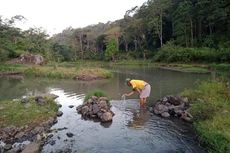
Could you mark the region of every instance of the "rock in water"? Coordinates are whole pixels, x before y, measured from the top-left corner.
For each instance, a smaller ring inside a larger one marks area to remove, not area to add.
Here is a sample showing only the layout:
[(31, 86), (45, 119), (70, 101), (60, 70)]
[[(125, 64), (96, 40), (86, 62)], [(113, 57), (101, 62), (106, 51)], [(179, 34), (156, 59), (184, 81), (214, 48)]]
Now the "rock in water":
[(110, 112), (106, 112), (102, 114), (101, 119), (102, 122), (108, 122), (112, 121), (113, 116)]
[(67, 107), (72, 108), (75, 107), (73, 106), (75, 105), (71, 105)]
[(83, 106), (85, 107), (82, 107), (81, 112), (83, 115), (87, 115), (85, 114), (89, 112), (89, 107), (88, 106)]
[(92, 106), (93, 110), (93, 114), (97, 114), (99, 112), (99, 108), (97, 104), (93, 104), (93, 108)]
[(101, 120), (101, 122), (107, 122), (112, 121), (114, 114), (110, 109), (111, 106), (110, 105), (107, 97), (99, 97), (93, 96), (87, 100), (84, 104), (77, 107), (76, 109), (78, 113), (83, 114), (81, 115), (85, 118), (84, 119), (90, 118), (95, 119), (97, 118)]
[(65, 134), (69, 137), (73, 137), (74, 134), (70, 132), (69, 132)]
[(184, 97), (172, 96), (166, 96), (159, 100), (157, 100), (157, 102), (153, 108), (153, 112), (158, 115), (162, 115), (160, 116), (167, 118), (171, 116), (176, 117), (178, 117), (186, 121), (190, 122), (192, 119), (193, 118), (191, 114), (190, 114), (186, 111), (188, 108), (189, 107), (188, 98)]
[(58, 118), (59, 117), (63, 115), (63, 112), (62, 111), (58, 111), (57, 114)]

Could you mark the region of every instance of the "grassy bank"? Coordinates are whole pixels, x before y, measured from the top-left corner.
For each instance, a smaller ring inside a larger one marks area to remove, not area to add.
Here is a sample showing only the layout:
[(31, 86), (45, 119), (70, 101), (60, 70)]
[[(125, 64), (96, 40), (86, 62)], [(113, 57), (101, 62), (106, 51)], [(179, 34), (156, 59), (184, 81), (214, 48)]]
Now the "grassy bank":
[(64, 63), (63, 65), (59, 66), (59, 64), (54, 64), (46, 66), (36, 66), (20, 65), (2, 64), (0, 67), (0, 73), (4, 74), (5, 73), (14, 72), (18, 72), (24, 74), (25, 76), (36, 77), (45, 77), (49, 78), (66, 79), (71, 79), (80, 77), (85, 76), (91, 76), (97, 78), (111, 78), (113, 73), (108, 70), (101, 68), (96, 68), (96, 65), (94, 65), (94, 67), (79, 65), (78, 65), (75, 63)]
[(28, 76), (46, 77), (53, 78), (73, 78), (77, 76), (84, 75), (89, 75), (91, 74), (100, 78), (108, 78), (112, 77), (112, 73), (104, 68), (111, 66), (118, 66), (122, 65), (129, 66), (143, 66), (154, 67), (164, 69), (181, 72), (196, 73), (210, 73), (211, 71), (215, 71), (221, 74), (230, 74), (230, 64), (211, 64), (205, 63), (207, 64), (191, 63), (170, 63), (154, 62), (154, 63), (149, 60), (122, 60), (111, 63), (107, 62), (87, 60), (87, 61), (80, 60), (76, 62), (51, 63), (46, 64), (48, 65), (42, 66), (33, 66), (14, 64), (16, 65), (10, 64), (0, 64), (0, 72), (20, 72), (25, 74)]
[(208, 65), (204, 64), (173, 64), (159, 63), (155, 63), (156, 67), (163, 68), (161, 69), (166, 69), (174, 71), (182, 72), (193, 73), (210, 73), (210, 67)]
[(208, 147), (210, 152), (221, 153), (225, 153), (230, 152), (230, 82), (224, 81), (209, 81), (207, 82), (203, 82), (198, 85), (197, 89), (193, 90), (187, 90), (182, 93), (183, 96), (188, 96), (192, 103), (192, 107), (190, 108), (190, 112), (194, 115), (195, 119), (194, 125), (197, 132), (200, 137), (201, 142)]
[(57, 116), (56, 115), (56, 113), (58, 109), (58, 107), (54, 100), (47, 98), (47, 102), (46, 104), (41, 106), (41, 105), (36, 104), (35, 100), (32, 98), (30, 100), (27, 105), (26, 105), (19, 101), (12, 101), (10, 100), (0, 101), (1, 106), (0, 107), (0, 128), (11, 126), (21, 127), (25, 126), (36, 125), (42, 123), (42, 122), (47, 120), (51, 117)]

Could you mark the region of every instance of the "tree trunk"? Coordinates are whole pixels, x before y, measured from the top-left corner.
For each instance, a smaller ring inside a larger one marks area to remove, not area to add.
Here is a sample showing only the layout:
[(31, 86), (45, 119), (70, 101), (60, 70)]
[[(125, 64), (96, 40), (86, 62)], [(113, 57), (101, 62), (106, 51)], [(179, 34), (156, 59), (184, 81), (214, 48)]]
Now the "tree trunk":
[(187, 33), (186, 26), (185, 24), (185, 26), (185, 30), (184, 28), (185, 36), (185, 42), (187, 48), (188, 46)]
[(199, 19), (198, 24), (198, 36), (199, 40), (201, 40), (202, 30), (202, 26), (201, 19)]
[(128, 44), (126, 40), (125, 41), (125, 51), (128, 52)]
[(193, 47), (193, 22), (191, 16), (190, 19), (190, 25), (191, 39), (191, 47)]
[(162, 21), (163, 23), (162, 18), (163, 13), (161, 9), (160, 16), (160, 43), (162, 48), (163, 42), (162, 36), (163, 34), (163, 26), (162, 23), (163, 25)]
[(134, 41), (135, 47), (135, 52), (137, 49), (137, 42), (136, 37)]
[(119, 39), (118, 34), (114, 35), (116, 36), (116, 40), (118, 52), (119, 50)]
[(82, 39), (82, 35), (81, 33), (79, 38), (80, 40), (80, 48), (82, 56), (81, 58), (83, 59), (83, 44)]
[(209, 25), (209, 33), (211, 36), (212, 32), (212, 27), (210, 23), (209, 23), (208, 27)]

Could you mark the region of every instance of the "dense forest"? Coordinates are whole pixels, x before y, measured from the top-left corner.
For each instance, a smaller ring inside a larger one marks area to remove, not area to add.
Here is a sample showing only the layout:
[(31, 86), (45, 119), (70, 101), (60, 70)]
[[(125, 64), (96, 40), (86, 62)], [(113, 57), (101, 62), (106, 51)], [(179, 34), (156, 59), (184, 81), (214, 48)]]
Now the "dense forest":
[(41, 54), (49, 60), (64, 61), (74, 61), (80, 59), (111, 60), (115, 61), (125, 59), (152, 59), (153, 61), (172, 62), (216, 62), (221, 63), (226, 62), (230, 62), (230, 2), (227, 0), (149, 0), (139, 7), (134, 7), (126, 11), (124, 18), (113, 22), (100, 23), (82, 28), (75, 29), (70, 27), (65, 29), (60, 33), (49, 37), (45, 31), (40, 28), (34, 28), (24, 31), (14, 26), (15, 22), (19, 22), (25, 18), (19, 15), (13, 17), (9, 19), (0, 18), (0, 60), (2, 61), (17, 57), (23, 53), (32, 53)]

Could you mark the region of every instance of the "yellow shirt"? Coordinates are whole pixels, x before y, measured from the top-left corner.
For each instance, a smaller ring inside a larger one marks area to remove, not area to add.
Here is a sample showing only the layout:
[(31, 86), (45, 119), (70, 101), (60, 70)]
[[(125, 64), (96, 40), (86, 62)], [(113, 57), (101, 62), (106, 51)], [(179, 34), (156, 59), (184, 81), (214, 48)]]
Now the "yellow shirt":
[(141, 80), (131, 80), (130, 82), (133, 88), (133, 89), (137, 89), (135, 88), (142, 90), (144, 87), (146, 83), (145, 81)]

